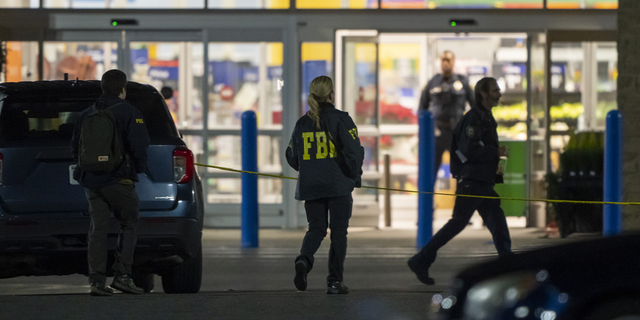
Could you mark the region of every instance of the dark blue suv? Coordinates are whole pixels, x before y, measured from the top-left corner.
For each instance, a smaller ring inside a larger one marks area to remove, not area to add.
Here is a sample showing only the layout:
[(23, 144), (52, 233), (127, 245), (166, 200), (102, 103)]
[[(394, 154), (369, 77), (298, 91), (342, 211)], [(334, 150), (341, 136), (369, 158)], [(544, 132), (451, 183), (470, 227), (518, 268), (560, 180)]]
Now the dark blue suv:
[[(88, 205), (83, 188), (72, 177), (76, 161), (71, 157), (70, 143), (75, 122), (81, 113), (101, 95), (100, 81), (41, 81), (0, 84), (0, 278), (36, 275), (48, 275), (87, 274), (87, 237), (89, 226)], [(175, 126), (162, 96), (152, 86), (128, 82), (126, 99), (143, 113), (150, 138), (147, 171), (140, 175), (136, 188), (140, 201), (140, 218), (133, 276), (136, 284), (148, 292), (153, 289), (155, 273), (161, 276), (164, 291), (168, 293), (197, 293), (200, 288), (202, 272), (202, 250), (201, 243), (204, 211), (202, 185), (194, 166), (193, 154), (186, 146)], [(118, 227), (114, 218), (109, 235), (110, 257), (115, 249)]]

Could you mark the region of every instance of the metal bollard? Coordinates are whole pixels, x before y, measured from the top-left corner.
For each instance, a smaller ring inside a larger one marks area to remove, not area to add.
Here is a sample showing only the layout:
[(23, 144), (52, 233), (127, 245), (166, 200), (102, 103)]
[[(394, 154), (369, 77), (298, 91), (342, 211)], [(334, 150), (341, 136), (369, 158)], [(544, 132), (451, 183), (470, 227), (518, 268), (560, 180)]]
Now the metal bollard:
[[(418, 185), (418, 190), (422, 192), (434, 192), (434, 187), (435, 175), (434, 171), (435, 161), (435, 134), (434, 130), (435, 126), (435, 121), (432, 113), (428, 111), (423, 111), (419, 116), (419, 124)], [(433, 195), (421, 193), (418, 196), (418, 219), (417, 242), (417, 247), (421, 248), (429, 242), (433, 234)]]
[[(605, 202), (622, 202), (622, 115), (616, 110), (612, 110), (607, 114), (606, 121), (605, 141), (604, 152), (603, 198)], [(620, 205), (606, 204), (603, 207), (603, 236), (619, 235), (622, 231), (622, 213)]]
[[(258, 175), (247, 173), (241, 173), (242, 191), (241, 216), (241, 246), (244, 248), (253, 248), (258, 247), (258, 231), (259, 227), (258, 206)], [(242, 170), (256, 172), (258, 171), (257, 158), (257, 123), (255, 111), (246, 111), (242, 115), (241, 144)]]

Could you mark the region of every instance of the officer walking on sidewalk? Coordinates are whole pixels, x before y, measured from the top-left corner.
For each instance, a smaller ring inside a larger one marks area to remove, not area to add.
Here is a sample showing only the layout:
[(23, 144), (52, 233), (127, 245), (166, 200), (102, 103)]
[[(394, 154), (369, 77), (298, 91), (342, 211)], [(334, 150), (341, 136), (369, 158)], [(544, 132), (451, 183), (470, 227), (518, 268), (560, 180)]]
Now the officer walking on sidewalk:
[[(127, 293), (139, 294), (144, 291), (135, 285), (131, 277), (134, 252), (137, 240), (136, 230), (139, 219), (139, 200), (134, 183), (138, 181), (137, 174), (145, 172), (149, 137), (141, 112), (125, 100), (127, 80), (126, 76), (122, 71), (113, 69), (106, 72), (102, 77), (101, 85), (103, 94), (95, 104), (84, 112), (76, 123), (72, 140), (72, 154), (79, 162), (73, 176), (85, 190), (91, 219), (88, 240), (88, 254), (90, 294), (96, 296), (111, 296), (113, 292), (106, 284), (107, 253), (108, 247), (107, 239), (112, 211), (120, 227), (117, 246), (115, 263), (112, 267), (114, 277), (111, 287)], [(114, 160), (112, 170), (98, 170), (94, 168)], [(104, 140), (104, 136), (114, 143), (102, 143), (93, 140)], [(85, 121), (89, 118), (96, 119), (102, 116), (100, 126), (95, 125), (101, 120)], [(96, 127), (104, 127), (111, 128), (102, 132)], [(112, 156), (97, 156), (106, 153)], [(93, 157), (88, 154), (99, 154)]]
[[(458, 180), (456, 194), (481, 196), (498, 197), (494, 189), (494, 184), (503, 182), (502, 172), (499, 168), (500, 157), (508, 158), (509, 150), (506, 146), (500, 147), (498, 143), (497, 124), (491, 112), (492, 108), (498, 105), (501, 95), (500, 90), (494, 78), (483, 78), (475, 86), (475, 99), (477, 103), (463, 118), (453, 132), (451, 167), (452, 174)], [(436, 258), (437, 251), (466, 227), (473, 213), (477, 210), (491, 233), (498, 253), (500, 257), (512, 254), (510, 236), (504, 213), (500, 206), (500, 199), (493, 199), (462, 197), (457, 197), (455, 203), (452, 217), (418, 253), (408, 260), (408, 266), (423, 284), (435, 284), (434, 279), (430, 278), (428, 272), (429, 268)]]
[(300, 254), (295, 261), (295, 273), (294, 284), (298, 290), (305, 291), (307, 286), (307, 274), (313, 267), (315, 254), (327, 233), (327, 227), (331, 227), (331, 244), (329, 254), (329, 275), (327, 279), (327, 294), (345, 294), (350, 291), (343, 283), (343, 268), (347, 246), (347, 230), (352, 211), (353, 200), (351, 194), (355, 187), (361, 187), (361, 180), (364, 151), (360, 143), (356, 126), (348, 113), (336, 109), (333, 104), (335, 96), (332, 78), (321, 76), (314, 79), (309, 86), (309, 95), (308, 99), (309, 111), (298, 120), (286, 151), (286, 158), (290, 166), (299, 172), (295, 196), (296, 200), (304, 200), (309, 228), (304, 238)]

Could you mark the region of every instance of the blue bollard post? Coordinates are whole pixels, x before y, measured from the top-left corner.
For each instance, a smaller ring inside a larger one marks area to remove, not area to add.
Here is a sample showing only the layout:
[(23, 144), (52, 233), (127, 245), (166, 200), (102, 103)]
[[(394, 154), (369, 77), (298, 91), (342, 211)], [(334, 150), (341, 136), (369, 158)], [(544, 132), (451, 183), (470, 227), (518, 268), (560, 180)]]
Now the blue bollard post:
[[(435, 175), (434, 171), (435, 161), (435, 121), (432, 113), (428, 111), (423, 111), (419, 116), (419, 148), (418, 161), (418, 190), (422, 192), (434, 192)], [(418, 196), (418, 218), (417, 247), (421, 248), (429, 242), (433, 233), (433, 195), (420, 193)]]
[[(247, 173), (241, 173), (242, 189), (241, 218), (241, 246), (244, 248), (253, 248), (258, 247), (258, 229), (259, 225), (258, 210), (258, 175)], [(258, 171), (257, 158), (257, 125), (256, 114), (252, 111), (247, 111), (242, 114), (241, 143), (242, 170), (256, 172)]]
[[(604, 176), (603, 197), (605, 202), (620, 202), (622, 198), (622, 117), (617, 110), (612, 110), (607, 114), (606, 121), (604, 156)], [(619, 235), (622, 231), (622, 213), (620, 205), (607, 204), (603, 206), (603, 236)]]

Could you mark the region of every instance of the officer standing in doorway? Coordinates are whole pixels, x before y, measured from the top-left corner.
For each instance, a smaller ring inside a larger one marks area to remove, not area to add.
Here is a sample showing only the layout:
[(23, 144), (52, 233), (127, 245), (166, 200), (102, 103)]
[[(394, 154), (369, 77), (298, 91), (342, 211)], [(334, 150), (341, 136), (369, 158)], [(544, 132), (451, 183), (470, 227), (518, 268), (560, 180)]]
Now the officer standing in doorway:
[(455, 59), (455, 55), (450, 51), (444, 51), (440, 57), (442, 73), (434, 76), (428, 83), (421, 95), (419, 106), (419, 112), (425, 110), (429, 110), (434, 114), (436, 121), (436, 145), (435, 178), (440, 167), (444, 151), (450, 149), (452, 141), (452, 131), (463, 116), (465, 109), (465, 103), (467, 100), (472, 107), (474, 103), (474, 94), (468, 83), (467, 77), (462, 75), (453, 73)]
[[(495, 197), (499, 196), (494, 189), (494, 184), (503, 182), (503, 171), (500, 167), (500, 158), (507, 158), (510, 150), (505, 146), (500, 147), (498, 141), (497, 124), (491, 112), (492, 108), (498, 105), (501, 95), (500, 90), (494, 78), (483, 78), (475, 86), (475, 98), (477, 103), (463, 118), (453, 131), (453, 137), (451, 163), (451, 169), (453, 176), (458, 180), (456, 194)], [(417, 254), (408, 260), (408, 266), (423, 284), (435, 284), (434, 279), (430, 278), (428, 272), (430, 266), (435, 261), (437, 250), (443, 246), (465, 228), (473, 214), (477, 210), (491, 233), (495, 246), (500, 257), (512, 254), (510, 236), (504, 213), (500, 206), (500, 200), (493, 198), (457, 197), (454, 206), (452, 217)]]

